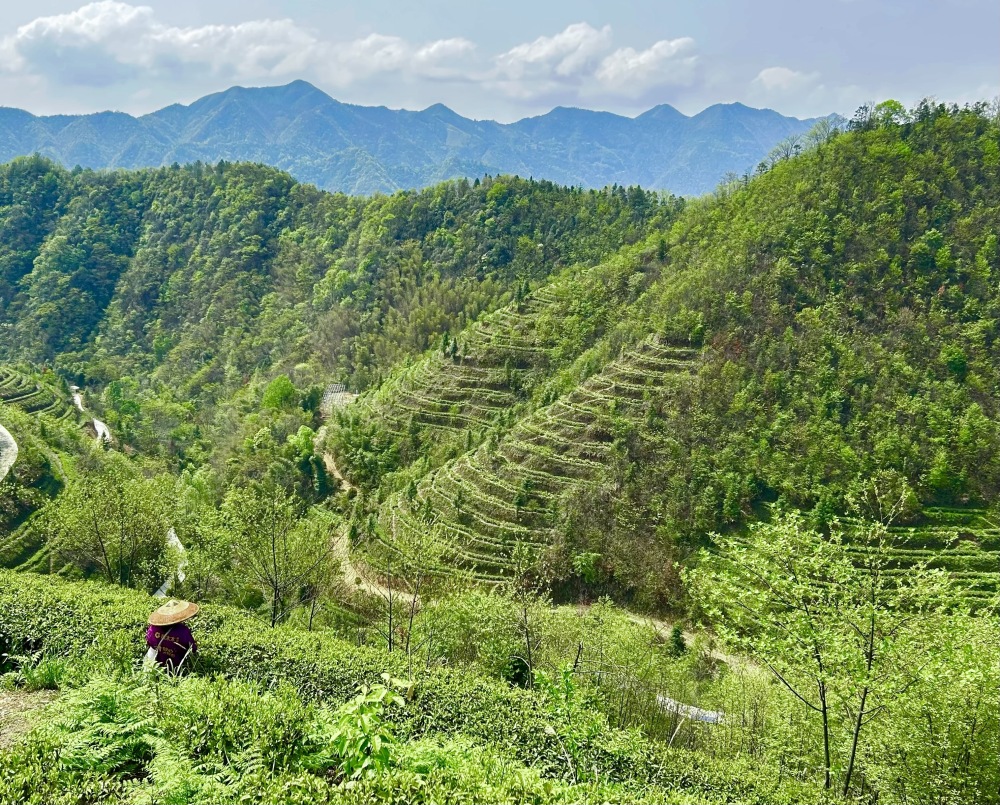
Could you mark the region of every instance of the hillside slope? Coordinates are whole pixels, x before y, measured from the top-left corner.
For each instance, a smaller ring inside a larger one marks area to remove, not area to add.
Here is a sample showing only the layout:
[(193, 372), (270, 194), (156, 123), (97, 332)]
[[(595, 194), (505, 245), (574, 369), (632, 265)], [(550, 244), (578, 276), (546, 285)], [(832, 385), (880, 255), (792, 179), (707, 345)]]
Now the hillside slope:
[[(923, 105), (903, 122), (888, 116), (856, 121), (852, 131), (687, 208), (672, 227), (646, 290), (600, 338), (613, 341), (578, 385), (496, 424), (493, 439), (469, 439), (464, 452), (443, 465), (426, 462), (419, 478), (412, 472), (382, 483), (376, 540), (391, 543), (421, 515), (445, 534), (447, 563), (491, 579), (511, 570), (518, 542), (538, 549), (552, 577), (669, 597), (677, 593), (675, 566), (711, 530), (737, 527), (763, 514), (766, 503), (806, 508), (820, 524), (852, 510), (879, 517), (872, 500), (899, 500), (901, 523), (920, 524), (924, 506), (993, 506), (1000, 487), (1000, 369), (994, 357), (1000, 321), (1000, 259), (994, 222), (1000, 219), (998, 123), (981, 112)], [(452, 389), (450, 395), (382, 393), (380, 407), (417, 422), (431, 420), (442, 403), (459, 413), (475, 403), (461, 363), (453, 363), (431, 387)], [(995, 575), (991, 525), (973, 530), (985, 554), (956, 562)], [(484, 425), (453, 417), (449, 425), (471, 431)]]
[[(543, 182), (504, 179), (444, 184), (427, 191), (364, 199), (322, 193), (273, 169), (242, 164), (103, 174), (66, 172), (44, 159), (27, 157), (0, 170), (0, 356), (54, 365), (80, 384), (114, 384), (105, 419), (132, 446), (155, 454), (165, 446), (181, 459), (197, 438), (190, 421), (225, 441), (236, 437), (229, 423), (217, 428), (215, 404), (240, 392), (253, 380), (287, 372), (305, 390), (338, 381), (363, 389), (403, 359), (420, 354), (449, 331), (454, 332), (570, 264), (592, 264), (673, 217), (682, 203), (638, 189), (579, 192)], [(215, 448), (204, 440), (198, 450)]]
[(425, 187), (449, 179), (500, 174), (532, 176), (567, 185), (598, 188), (613, 184), (638, 185), (694, 196), (711, 190), (727, 172), (751, 171), (781, 139), (808, 131), (815, 121), (792, 118), (736, 104), (713, 106), (690, 118), (664, 104), (634, 119), (602, 112), (558, 108), (545, 115), (508, 124), (467, 119), (439, 104), (418, 112), (342, 104), (303, 80), (282, 87), (234, 88), (202, 98), (187, 106), (173, 105), (138, 118), (111, 112), (79, 116), (37, 117), (18, 109), (0, 109), (0, 160), (38, 153), (70, 167), (131, 169), (191, 162), (250, 161), (273, 165), (323, 189), (355, 194), (388, 193), (401, 189)]

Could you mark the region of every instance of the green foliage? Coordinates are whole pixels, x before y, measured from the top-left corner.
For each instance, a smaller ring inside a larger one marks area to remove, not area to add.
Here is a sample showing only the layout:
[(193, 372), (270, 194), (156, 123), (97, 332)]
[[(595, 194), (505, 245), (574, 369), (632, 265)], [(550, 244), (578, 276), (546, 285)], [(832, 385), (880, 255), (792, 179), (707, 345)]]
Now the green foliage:
[(59, 688), (68, 675), (67, 663), (63, 658), (47, 656), (37, 651), (30, 655), (15, 655), (7, 654), (0, 657), (0, 689), (23, 689), (27, 691), (54, 690)]
[(226, 552), (228, 561), (222, 560), (221, 574), (235, 599), (241, 598), (241, 587), (247, 586), (261, 597), (268, 611), (271, 627), (287, 618), (291, 610), (302, 603), (309, 588), (333, 572), (331, 538), (332, 524), (329, 517), (318, 511), (304, 517), (295, 498), (270, 485), (257, 485), (250, 487), (233, 487), (226, 494), (219, 513), (219, 527), (224, 532), (215, 540)]
[[(365, 491), (368, 510), (391, 535), (390, 518), (413, 530), (433, 516), (450, 541), (449, 570), (492, 581), (511, 576), (514, 544), (552, 545), (543, 568), (561, 596), (610, 594), (646, 608), (679, 607), (683, 593), (677, 570), (715, 531), (737, 529), (761, 517), (773, 501), (806, 510), (820, 527), (852, 509), (870, 478), (896, 478), (907, 502), (893, 515), (920, 526), (927, 506), (989, 506), (1000, 488), (1000, 410), (991, 391), (1000, 381), (990, 352), (997, 316), (995, 235), (986, 222), (1000, 215), (995, 122), (978, 109), (921, 108), (901, 117), (893, 104), (880, 108), (878, 124), (842, 134), (819, 130), (799, 154), (793, 142), (771, 169), (683, 209), (660, 240), (657, 236), (585, 272), (562, 277), (460, 333), (463, 358), (455, 363), (436, 352), (397, 373), (337, 417), (328, 442), (344, 474)], [(602, 558), (586, 568), (580, 558), (597, 554)]]
[(169, 509), (164, 479), (147, 479), (136, 472), (122, 456), (108, 455), (97, 468), (70, 484), (66, 492), (44, 511), (38, 527), (46, 536), (48, 549), (61, 561), (69, 562), (81, 573), (97, 573), (112, 584), (156, 590), (167, 574), (166, 551), (166, 535), (170, 526), (167, 516)]
[[(395, 741), (390, 729), (384, 718), (384, 712), (388, 707), (404, 705), (404, 698), (385, 684), (377, 684), (370, 687), (363, 687), (355, 698), (338, 708), (331, 721), (325, 728), (322, 742), (327, 748), (340, 779), (353, 782), (378, 777), (393, 764), (395, 749)], [(391, 682), (388, 675), (384, 675), (385, 682)]]
[[(85, 780), (71, 765), (37, 770), (64, 739), (88, 754), (96, 750), (126, 768), (154, 755), (161, 759), (150, 766), (151, 776), (199, 787), (235, 765), (238, 774), (261, 772), (256, 784), (277, 785), (294, 754), (305, 768), (318, 768), (329, 755), (331, 734), (340, 735), (352, 764), (376, 746), (370, 739), (382, 729), (372, 712), (396, 700), (395, 694), (376, 688), (385, 673), (399, 677), (406, 658), (356, 646), (316, 632), (260, 629), (260, 622), (237, 610), (207, 606), (195, 622), (201, 657), (198, 677), (167, 681), (154, 676), (139, 690), (118, 680), (98, 680), (71, 700), (82, 707), (57, 740), (29, 746), (15, 763), (0, 763), (1, 784), (46, 795)], [(433, 772), (434, 742), (457, 740), (487, 747), (492, 755), (514, 765), (529, 764), (534, 770), (520, 781), (544, 799), (545, 785), (539, 778), (577, 780), (588, 786), (625, 785), (612, 799), (642, 799), (682, 788), (698, 790), (702, 799), (721, 798), (728, 785), (750, 792), (756, 783), (737, 783), (741, 771), (722, 762), (700, 771), (682, 754), (671, 754), (636, 733), (613, 729), (565, 679), (548, 693), (537, 695), (460, 669), (418, 669), (405, 703), (394, 703), (384, 711), (385, 724), (399, 741), (423, 741), (424, 750), (400, 751), (391, 765), (369, 764), (365, 769), (399, 768), (408, 791), (419, 782), (405, 774), (406, 758), (422, 757), (416, 768), (441, 781), (482, 779), (471, 767)], [(4, 572), (0, 589), (0, 643), (84, 662), (90, 673), (130, 673), (144, 650), (145, 619), (155, 601), (140, 593), (93, 583), (79, 584)], [(365, 685), (370, 691), (338, 714), (315, 719), (315, 702), (350, 702)], [(105, 753), (90, 728), (113, 736), (112, 747)], [(112, 792), (124, 781), (115, 773), (103, 781)], [(216, 673), (232, 681), (211, 680)], [(367, 790), (363, 773), (357, 784)]]
[[(853, 554), (846, 551), (836, 528), (828, 538), (806, 527), (800, 514), (778, 516), (773, 523), (753, 526), (747, 538), (717, 538), (718, 554), (705, 554), (690, 575), (692, 594), (728, 638), (760, 661), (812, 716), (819, 720), (817, 756), (822, 756), (826, 787), (841, 786), (845, 797), (851, 793), (859, 746), (887, 710), (891, 711), (918, 676), (919, 657), (926, 648), (929, 629), (954, 600), (945, 577), (918, 564), (896, 573), (890, 535), (882, 525), (863, 530)], [(842, 779), (834, 780), (838, 769), (844, 770)]]
[[(0, 226), (25, 230), (0, 246), (0, 317), (6, 354), (35, 358), (104, 390), (89, 396), (131, 458), (80, 450), (59, 382), (27, 367), (0, 370), (0, 415), (23, 447), (0, 504), (16, 535), (0, 548), (17, 562), (42, 530), (52, 535), (47, 567), (150, 588), (167, 570), (147, 536), (173, 525), (189, 547), (189, 594), (240, 602), (266, 619), (207, 605), (198, 624), (203, 673), (228, 680), (178, 683), (197, 762), (142, 723), (142, 706), (123, 695), (99, 712), (78, 701), (81, 765), (54, 771), (62, 784), (120, 799), (165, 781), (208, 802), (251, 791), (263, 801), (462, 799), (478, 786), (502, 800), (722, 798), (773, 801), (863, 796), (882, 802), (996, 800), (996, 603), (1000, 530), (988, 509), (1000, 491), (1000, 377), (995, 359), (1000, 253), (992, 223), (1000, 214), (996, 120), (982, 110), (887, 104), (860, 111), (846, 134), (820, 127), (804, 142), (785, 140), (753, 179), (733, 177), (711, 197), (686, 205), (630, 191), (583, 193), (507, 177), (364, 200), (321, 194), (260, 166), (231, 165), (96, 176), (23, 160), (0, 171)], [(61, 685), (63, 657), (87, 658), (87, 672), (126, 673), (135, 662), (150, 601), (139, 593), (2, 576), (0, 630), (10, 684)], [(692, 607), (755, 660), (750, 665), (671, 625), (641, 626), (604, 601), (578, 610), (552, 607), (543, 587), (557, 599), (587, 602), (605, 594), (646, 609)], [(362, 551), (374, 577), (330, 606), (351, 608), (351, 644), (281, 622), (324, 624), (315, 603), (337, 584), (342, 536)], [(322, 449), (320, 401), (332, 378), (370, 392), (330, 416)], [(18, 755), (21, 767), (45, 781), (41, 758), (71, 744), (69, 727)], [(260, 690), (272, 691), (246, 745), (237, 729)], [(404, 702), (377, 683), (382, 674), (414, 678)], [(103, 560), (104, 524), (118, 524), (124, 547)], [(684, 717), (688, 705), (726, 712), (713, 727)], [(471, 576), (497, 585), (498, 593), (457, 591)], [(102, 765), (101, 733), (123, 724)]]
[(296, 402), (297, 394), (296, 390), (288, 376), (282, 374), (273, 379), (267, 386), (263, 394), (262, 403), (265, 408), (280, 409), (288, 408)]

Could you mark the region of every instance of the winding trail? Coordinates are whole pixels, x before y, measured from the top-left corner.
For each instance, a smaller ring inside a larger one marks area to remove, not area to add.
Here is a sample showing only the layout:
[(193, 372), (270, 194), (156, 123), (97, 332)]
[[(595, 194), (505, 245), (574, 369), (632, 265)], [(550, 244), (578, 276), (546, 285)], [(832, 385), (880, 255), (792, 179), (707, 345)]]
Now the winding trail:
[(178, 565), (174, 576), (168, 578), (154, 594), (154, 597), (161, 598), (166, 598), (169, 591), (173, 585), (175, 580), (182, 583), (185, 579), (185, 569), (187, 565), (186, 552), (185, 548), (177, 536), (175, 530), (172, 526), (167, 533), (167, 543), (169, 547), (174, 549), (179, 555)]
[[(92, 424), (98, 441), (108, 444), (112, 443), (112, 436), (109, 428), (105, 423), (95, 418), (92, 418)], [(72, 385), (70, 388), (74, 405), (82, 413), (86, 413), (82, 398), (82, 391), (78, 386)]]
[[(326, 452), (322, 452), (322, 457), (326, 471), (336, 479), (341, 487), (348, 492), (352, 491), (357, 492), (357, 487), (344, 477), (337, 466), (332, 455)], [(316, 438), (316, 443), (321, 445), (323, 436), (325, 438), (325, 425), (318, 432)]]
[[(725, 719), (725, 712), (708, 710), (681, 702), (663, 694), (656, 694), (656, 703), (663, 712), (677, 715), (679, 718), (711, 724), (721, 724)], [(674, 624), (651, 616), (642, 615), (626, 610), (622, 610), (631, 622), (654, 631), (660, 638), (665, 640), (673, 630)], [(710, 645), (706, 653), (713, 659), (731, 667), (746, 661), (720, 651)], [(685, 642), (688, 646), (692, 645), (699, 635), (686, 629), (682, 634)], [(585, 611), (587, 607), (583, 606), (580, 610)]]
[(99, 441), (103, 441), (105, 443), (110, 443), (112, 440), (111, 432), (107, 425), (96, 418), (91, 421), (96, 432), (96, 436)]
[(656, 701), (662, 711), (675, 714), (680, 717), (705, 723), (716, 724), (722, 723), (724, 719), (724, 713), (717, 711), (712, 711), (684, 704), (662, 694), (657, 694)]
[[(624, 609), (629, 620), (636, 624), (649, 627), (665, 639), (672, 631), (675, 624), (647, 615), (641, 615)], [(746, 660), (723, 652), (710, 645), (706, 652), (710, 657), (731, 667), (741, 663), (746, 663)], [(682, 633), (685, 643), (690, 646), (700, 636), (696, 633), (685, 629)]]
[[(386, 599), (390, 598), (390, 590), (361, 572), (352, 562), (346, 533), (339, 531), (334, 537), (334, 555), (339, 559), (343, 581), (349, 586)], [(658, 694), (655, 701), (662, 711), (675, 714), (680, 718), (711, 724), (721, 724), (726, 716), (723, 712), (708, 710), (683, 703), (663, 694)], [(326, 435), (326, 424), (318, 429), (314, 441), (314, 447), (322, 456), (326, 471), (335, 478), (344, 490), (360, 491), (344, 477), (337, 466), (334, 457), (323, 449)], [(661, 620), (626, 611), (630, 621), (648, 627), (662, 635), (669, 633), (673, 625)], [(737, 658), (718, 651), (713, 647), (708, 650), (712, 658), (729, 665), (739, 662)], [(415, 597), (403, 591), (392, 590), (391, 597), (409, 604)], [(686, 643), (691, 644), (697, 636), (692, 632), (685, 631), (683, 635)], [(324, 409), (324, 415), (328, 415), (332, 405)]]
[[(410, 604), (413, 600), (413, 596), (402, 590), (390, 589), (365, 573), (352, 562), (347, 534), (342, 529), (333, 535), (333, 554), (339, 561), (343, 581), (350, 589), (358, 589), (387, 600), (390, 598)], [(344, 490), (358, 492), (357, 488), (344, 477), (336, 465), (334, 457), (323, 449), (326, 433), (326, 426), (322, 425), (318, 430), (314, 439), (314, 446), (321, 454), (326, 471), (337, 480)]]
[(18, 445), (9, 432), (0, 424), (0, 483), (4, 480), (17, 458), (18, 454)]

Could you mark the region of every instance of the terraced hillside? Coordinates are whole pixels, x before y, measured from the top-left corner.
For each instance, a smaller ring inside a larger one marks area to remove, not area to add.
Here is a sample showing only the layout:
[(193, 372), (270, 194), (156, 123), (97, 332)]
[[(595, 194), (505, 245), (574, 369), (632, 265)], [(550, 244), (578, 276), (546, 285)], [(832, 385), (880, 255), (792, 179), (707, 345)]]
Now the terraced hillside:
[(528, 371), (547, 368), (550, 362), (548, 353), (534, 325), (538, 314), (558, 301), (551, 291), (545, 290), (534, 295), (523, 303), (506, 308), (470, 328), (459, 340), (455, 340), (456, 352), (452, 357), (443, 350), (420, 361), (373, 397), (367, 405), (382, 417), (388, 430), (398, 436), (405, 436), (413, 427), (430, 432), (430, 437), (435, 439), (437, 431), (455, 432), (490, 428), (514, 406), (524, 401)]
[(328, 447), (346, 476), (357, 486), (370, 490), (378, 487), (386, 473), (406, 468), (418, 459), (424, 459), (423, 470), (437, 467), (512, 427), (517, 420), (556, 398), (612, 358), (608, 334), (614, 331), (623, 314), (660, 272), (649, 247), (637, 248), (631, 253), (587, 271), (568, 271), (562, 277), (477, 322), (455, 337), (446, 334), (438, 348), (332, 417)]
[(944, 569), (973, 605), (982, 605), (996, 600), (1000, 589), (1000, 525), (988, 511), (982, 509), (968, 508), (928, 507), (922, 512), (920, 525), (894, 526), (889, 529), (896, 542), (893, 552), (893, 563), (899, 571), (920, 562), (926, 562), (929, 567)]
[(563, 497), (582, 494), (600, 479), (622, 450), (618, 437), (624, 426), (647, 416), (653, 403), (665, 400), (680, 384), (689, 383), (700, 353), (695, 349), (665, 344), (653, 336), (622, 355), (566, 395), (523, 418), (502, 437), (490, 440), (427, 475), (421, 482), (383, 507), (382, 538), (391, 541), (419, 534), (435, 522), (444, 540), (442, 571), (464, 570), (483, 581), (497, 581), (510, 573), (516, 565), (515, 550), (519, 544), (539, 552), (549, 547)]
[(31, 517), (45, 502), (59, 494), (66, 480), (65, 451), (74, 452), (85, 437), (77, 426), (78, 413), (68, 393), (42, 376), (6, 365), (0, 365), (0, 400), (4, 405), (4, 424), (15, 438), (19, 449), (17, 462), (7, 478), (8, 486), (0, 513), (0, 566), (46, 571), (50, 569), (49, 558), (39, 535), (31, 532), (28, 526)]
[(47, 414), (62, 420), (74, 419), (76, 413), (71, 400), (53, 384), (43, 383), (9, 366), (0, 365), (0, 401), (10, 405), (15, 405), (32, 414)]

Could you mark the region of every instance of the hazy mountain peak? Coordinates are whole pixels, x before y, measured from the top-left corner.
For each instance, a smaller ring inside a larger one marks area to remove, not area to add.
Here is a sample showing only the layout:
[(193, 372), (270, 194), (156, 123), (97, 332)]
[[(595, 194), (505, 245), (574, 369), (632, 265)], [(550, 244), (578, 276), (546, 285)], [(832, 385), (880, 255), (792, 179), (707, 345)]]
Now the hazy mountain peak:
[(325, 189), (359, 193), (385, 192), (431, 184), (443, 179), (510, 172), (585, 187), (634, 184), (690, 195), (710, 191), (727, 171), (742, 172), (757, 164), (781, 138), (808, 130), (813, 122), (784, 117), (771, 110), (757, 110), (739, 103), (717, 104), (690, 118), (664, 103), (633, 119), (609, 112), (562, 106), (508, 125), (467, 119), (440, 102), (418, 112), (341, 103), (303, 79), (283, 85), (260, 88), (237, 86), (205, 96), (187, 105), (175, 104), (137, 118), (117, 113), (83, 116), (34, 117), (14, 109), (0, 114), (0, 161), (39, 151), (68, 165), (95, 168), (159, 166), (177, 161), (247, 160), (270, 163)]
[(656, 106), (636, 117), (636, 120), (645, 121), (677, 121), (688, 120), (688, 117), (674, 107), (669, 104), (664, 103)]

